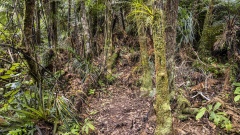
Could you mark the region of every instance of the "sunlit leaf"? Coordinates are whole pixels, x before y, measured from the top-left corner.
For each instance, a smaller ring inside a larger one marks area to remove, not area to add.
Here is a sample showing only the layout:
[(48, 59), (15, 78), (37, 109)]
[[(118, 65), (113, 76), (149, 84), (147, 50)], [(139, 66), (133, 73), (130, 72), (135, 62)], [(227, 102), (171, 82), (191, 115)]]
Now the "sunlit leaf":
[(196, 116), (196, 120), (198, 120), (202, 118), (205, 113), (207, 109), (204, 107), (200, 109)]
[(237, 102), (240, 100), (240, 95), (238, 95), (234, 97), (234, 101)]
[(9, 75), (2, 75), (4, 76), (0, 76), (1, 79), (8, 79), (12, 77)]
[(219, 108), (221, 105), (221, 103), (217, 102), (214, 106), (213, 111), (216, 111), (218, 108), (219, 110)]
[(5, 97), (13, 96), (21, 90), (13, 90), (11, 91), (10, 91), (4, 94), (4, 98)]
[(0, 68), (0, 73), (4, 72), (5, 70), (6, 69)]
[(237, 87), (234, 92), (234, 94), (239, 94), (240, 96), (240, 87)]
[(233, 87), (234, 86), (240, 87), (240, 83), (235, 83), (237, 82), (233, 83)]

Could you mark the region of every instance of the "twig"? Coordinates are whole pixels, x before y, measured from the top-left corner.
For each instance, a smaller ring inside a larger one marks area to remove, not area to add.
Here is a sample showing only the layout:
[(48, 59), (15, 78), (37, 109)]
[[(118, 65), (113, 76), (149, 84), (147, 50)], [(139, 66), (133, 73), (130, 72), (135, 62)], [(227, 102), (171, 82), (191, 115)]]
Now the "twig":
[(13, 64), (14, 62), (14, 58), (13, 60), (12, 54), (9, 48), (8, 47), (8, 52), (10, 57), (12, 61)]
[(210, 99), (204, 95), (203, 94), (202, 92), (198, 92), (197, 94), (191, 97), (191, 98), (195, 98), (196, 96), (201, 95), (201, 97), (202, 97), (208, 101), (210, 101)]

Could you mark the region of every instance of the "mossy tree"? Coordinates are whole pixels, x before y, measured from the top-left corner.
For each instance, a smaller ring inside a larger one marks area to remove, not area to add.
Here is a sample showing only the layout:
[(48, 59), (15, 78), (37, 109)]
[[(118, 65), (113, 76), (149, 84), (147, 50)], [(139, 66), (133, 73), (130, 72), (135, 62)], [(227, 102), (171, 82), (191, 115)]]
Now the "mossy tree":
[(149, 64), (149, 59), (147, 41), (147, 34), (146, 32), (147, 28), (151, 26), (152, 22), (152, 9), (141, 0), (134, 0), (131, 5), (133, 9), (129, 15), (130, 18), (135, 21), (137, 25), (138, 41), (140, 46), (141, 60), (142, 75), (141, 80), (142, 83), (141, 88), (141, 95), (149, 95), (149, 94), (152, 89), (152, 83), (151, 68)]
[(214, 32), (212, 28), (213, 26), (211, 25), (213, 20), (213, 12), (214, 0), (210, 0), (209, 3), (208, 9), (204, 20), (203, 28), (201, 38), (199, 42), (199, 46), (198, 48), (200, 56), (201, 59), (206, 62), (207, 58), (211, 56), (211, 50), (214, 42), (214, 38), (215, 38)]
[(166, 25), (164, 13), (162, 9), (161, 10), (162, 5), (162, 1), (160, 0), (154, 0), (153, 5), (154, 17), (152, 29), (153, 33), (154, 50), (155, 56), (155, 61), (156, 81), (156, 101), (155, 106), (156, 114), (157, 118), (156, 123), (157, 124), (155, 132), (156, 135), (166, 135), (171, 133), (172, 127), (171, 107), (170, 106), (170, 96), (169, 92), (168, 77), (166, 66), (166, 48), (165, 33), (165, 29)]
[(177, 48), (176, 43), (176, 39), (177, 33), (176, 29), (177, 25), (178, 11), (179, 0), (167, 0), (166, 3), (165, 7), (166, 19), (166, 26), (165, 31), (166, 37), (165, 35), (166, 45), (166, 54), (167, 64), (169, 83), (169, 87), (170, 91), (173, 91), (175, 88), (175, 83), (174, 79), (175, 73), (174, 74), (175, 64), (175, 59), (174, 61), (176, 49)]
[(106, 0), (105, 3), (106, 8), (105, 9), (105, 26), (104, 35), (105, 39), (104, 52), (104, 65), (107, 65), (107, 71), (110, 75), (112, 72), (112, 68), (111, 70), (112, 65), (110, 64), (111, 58), (113, 51), (114, 47), (113, 49), (112, 38), (112, 14), (113, 16), (112, 11), (112, 0)]
[(91, 51), (92, 53), (91, 47), (91, 43), (90, 32), (88, 20), (86, 8), (85, 0), (80, 0), (81, 7), (80, 8), (81, 25), (82, 29), (83, 36), (84, 52), (86, 58), (90, 60), (91, 58), (91, 54), (92, 56)]

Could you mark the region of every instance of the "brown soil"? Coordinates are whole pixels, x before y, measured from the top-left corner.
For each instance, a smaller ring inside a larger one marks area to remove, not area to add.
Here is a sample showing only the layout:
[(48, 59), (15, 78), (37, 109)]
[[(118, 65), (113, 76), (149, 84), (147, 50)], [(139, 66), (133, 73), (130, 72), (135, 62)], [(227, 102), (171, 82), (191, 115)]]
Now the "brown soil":
[[(137, 65), (137, 63), (133, 64), (123, 55), (119, 60), (115, 69), (116, 69), (114, 73), (117, 76), (114, 83), (96, 90), (94, 95), (90, 96), (87, 100), (87, 105), (83, 106), (83, 111), (81, 115), (94, 121), (95, 131), (90, 134), (97, 135), (152, 135), (154, 134), (156, 118), (153, 107), (153, 97), (141, 97), (138, 82), (139, 78), (139, 74), (133, 73), (134, 69)], [(219, 98), (224, 99), (219, 102), (227, 101), (222, 97), (223, 93), (230, 93), (230, 91), (223, 91), (224, 79), (219, 79), (217, 80), (202, 73), (197, 72), (187, 67), (187, 64), (181, 63), (177, 68), (176, 84), (179, 89), (184, 89), (183, 95), (191, 102), (191, 107), (200, 108), (209, 104), (217, 102)], [(205, 116), (197, 122), (195, 119), (195, 115), (190, 115), (186, 120), (178, 120), (177, 103), (174, 99), (171, 103), (172, 104), (173, 122), (173, 134), (178, 135), (201, 135), (234, 134), (238, 125), (233, 125), (234, 132), (226, 132), (225, 130), (218, 127)], [(206, 77), (209, 77), (209, 83), (208, 88), (200, 85), (203, 81), (206, 81)], [(193, 98), (198, 92), (202, 92), (204, 96), (210, 99), (210, 102), (200, 95)], [(225, 105), (220, 110), (226, 112), (228, 110)], [(231, 116), (238, 115), (233, 110), (234, 114), (227, 113)], [(192, 84), (191, 85), (187, 84), (189, 80)], [(238, 118), (232, 121), (238, 122)]]

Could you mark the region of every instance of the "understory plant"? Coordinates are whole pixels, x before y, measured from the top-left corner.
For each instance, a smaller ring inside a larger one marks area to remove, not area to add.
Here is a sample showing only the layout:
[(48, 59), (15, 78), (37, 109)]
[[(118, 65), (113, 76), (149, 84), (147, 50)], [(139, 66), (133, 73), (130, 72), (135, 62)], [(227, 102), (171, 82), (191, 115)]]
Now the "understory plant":
[(60, 95), (55, 89), (56, 86), (51, 83), (52, 79), (50, 76), (50, 79), (46, 77), (42, 82), (41, 87), (34, 82), (28, 75), (26, 64), (22, 63), (13, 63), (8, 65), (4, 68), (0, 68), (0, 81), (1, 79), (0, 87), (0, 91), (3, 96), (0, 101), (0, 107), (1, 105), (0, 114), (1, 118), (0, 123), (0, 134), (8, 134), (12, 135), (27, 134), (32, 134), (32, 135), (36, 132), (43, 134), (41, 126), (48, 125), (52, 131), (48, 131), (54, 134), (58, 133), (58, 129), (62, 130), (62, 132), (71, 132), (72, 127), (77, 127), (78, 131), (74, 130), (74, 131), (79, 133), (80, 127), (78, 120), (77, 114), (71, 102), (65, 97)]
[(196, 120), (200, 120), (205, 114), (207, 115), (209, 120), (214, 122), (214, 124), (221, 127), (221, 128), (225, 128), (228, 131), (232, 129), (232, 125), (231, 122), (228, 117), (226, 113), (224, 112), (219, 111), (219, 109), (221, 105), (222, 104), (218, 102), (214, 105), (211, 105), (211, 104), (206, 107), (202, 107), (199, 111), (196, 116)]
[(233, 86), (237, 87), (235, 88), (234, 93), (236, 96), (234, 97), (234, 101), (237, 102), (240, 100), (240, 83), (233, 83)]

